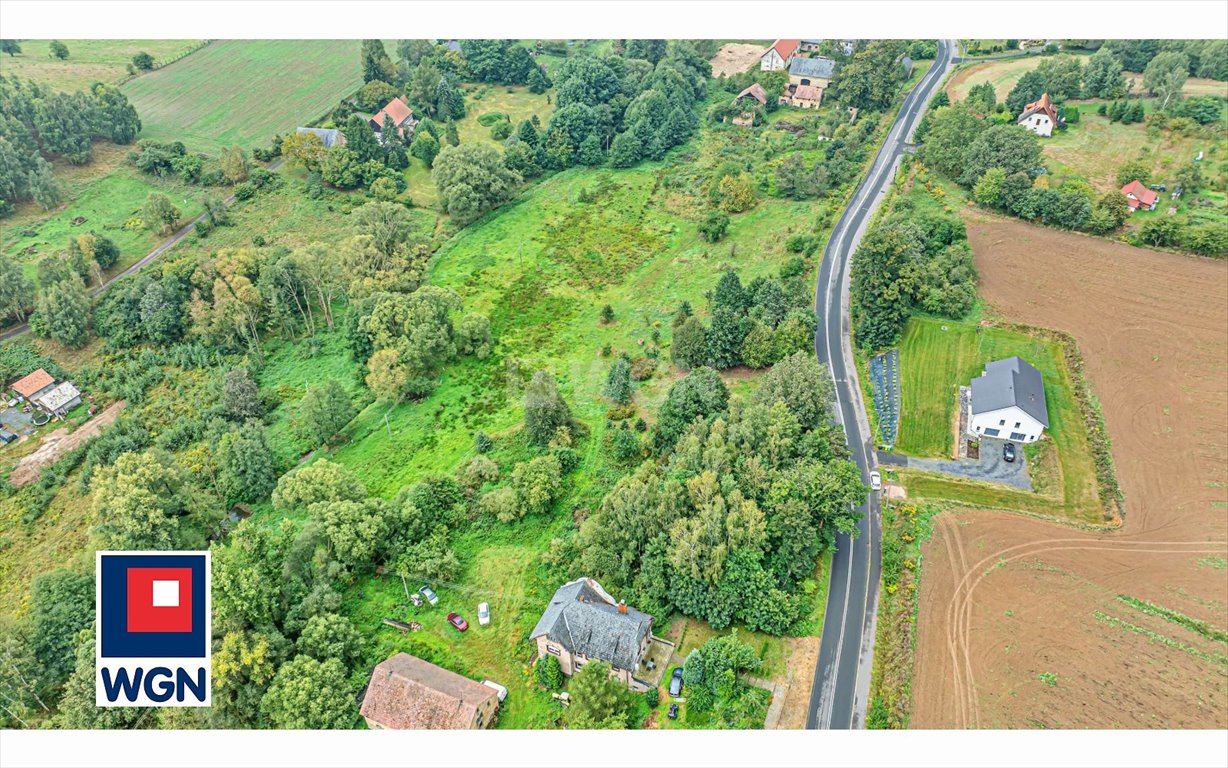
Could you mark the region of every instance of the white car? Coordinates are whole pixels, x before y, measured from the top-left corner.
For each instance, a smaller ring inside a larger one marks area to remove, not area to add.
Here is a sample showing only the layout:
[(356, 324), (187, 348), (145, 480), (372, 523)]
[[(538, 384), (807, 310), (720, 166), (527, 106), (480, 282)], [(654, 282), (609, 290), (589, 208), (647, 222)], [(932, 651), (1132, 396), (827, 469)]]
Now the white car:
[(479, 604), (477, 611), (479, 624), (482, 625), (487, 625), (490, 621), (490, 612), (489, 603), (483, 602)]
[(419, 593), (426, 599), (429, 604), (433, 606), (438, 603), (439, 599), (435, 592), (425, 585), (419, 589)]
[(872, 471), (870, 474), (870, 483), (872, 491), (880, 491), (882, 487), (881, 476), (878, 471)]

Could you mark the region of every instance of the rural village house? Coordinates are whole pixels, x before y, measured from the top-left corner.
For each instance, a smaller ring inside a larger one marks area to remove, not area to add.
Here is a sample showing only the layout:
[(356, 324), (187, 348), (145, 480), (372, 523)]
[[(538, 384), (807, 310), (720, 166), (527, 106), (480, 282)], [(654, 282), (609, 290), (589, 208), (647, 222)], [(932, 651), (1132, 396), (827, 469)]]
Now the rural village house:
[(1021, 125), (1041, 137), (1050, 137), (1053, 130), (1058, 123), (1058, 115), (1048, 93), (1044, 93), (1039, 99), (1026, 105), (1024, 110), (1017, 120), (1017, 124)]
[(335, 145), (342, 146), (346, 145), (346, 139), (343, 133), (338, 129), (330, 129), (306, 127), (298, 127), (295, 133), (304, 134), (310, 133), (318, 136), (327, 150)]
[(1159, 197), (1157, 192), (1148, 188), (1137, 179), (1123, 186), (1120, 191), (1127, 199), (1127, 204), (1131, 213), (1141, 208), (1148, 210), (1155, 210)]
[(761, 55), (760, 66), (762, 71), (774, 71), (785, 69), (789, 63), (799, 52), (802, 40), (796, 39), (778, 39)]
[(823, 94), (834, 74), (835, 60), (823, 57), (813, 58), (794, 58), (789, 66), (789, 82), (785, 90), (779, 97), (779, 103), (807, 109), (818, 108), (822, 102)]
[(61, 416), (74, 408), (81, 403), (81, 392), (71, 383), (66, 381), (56, 384), (54, 378), (43, 369), (39, 368), (16, 382), (11, 387), (20, 397), (29, 403), (53, 415)]
[(382, 133), (385, 122), (388, 118), (396, 128), (400, 137), (407, 142), (411, 139), (417, 122), (414, 118), (412, 109), (403, 98), (398, 96), (387, 104), (371, 117), (369, 121), (378, 138), (382, 141)]
[(633, 690), (642, 691), (648, 686), (634, 677), (652, 641), (652, 617), (627, 606), (623, 601), (616, 602), (596, 581), (588, 577), (582, 577), (559, 587), (529, 637), (537, 644), (538, 657), (557, 656), (564, 676), (572, 676), (589, 660), (596, 659), (611, 664), (611, 675)]
[(1019, 357), (1012, 357), (987, 363), (981, 376), (972, 380), (968, 432), (975, 436), (1001, 437), (1015, 442), (1028, 443), (1038, 440), (1049, 423), (1042, 375), (1038, 370)]
[(375, 666), (364, 695), (360, 712), (371, 729), (482, 729), (490, 726), (494, 720), (499, 704), (498, 692), (493, 688), (447, 670), (411, 655), (401, 652)]

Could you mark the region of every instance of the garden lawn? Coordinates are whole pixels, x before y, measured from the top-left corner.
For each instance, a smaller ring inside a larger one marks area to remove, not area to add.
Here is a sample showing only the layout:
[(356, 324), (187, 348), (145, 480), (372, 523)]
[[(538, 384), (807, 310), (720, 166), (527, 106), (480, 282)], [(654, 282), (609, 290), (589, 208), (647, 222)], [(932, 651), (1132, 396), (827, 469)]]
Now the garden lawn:
[(362, 85), (359, 63), (360, 40), (230, 40), (216, 42), (174, 64), (127, 83), (123, 88), (144, 122), (141, 137), (161, 141), (183, 141), (189, 148), (215, 154), (225, 145), (237, 144), (245, 150), (269, 143), (276, 134), (285, 134), (320, 118)]
[(23, 79), (30, 79), (54, 89), (71, 93), (88, 89), (94, 82), (117, 83), (128, 76), (127, 68), (136, 53), (145, 52), (153, 56), (156, 65), (181, 55), (200, 42), (195, 40), (61, 40), (69, 48), (69, 56), (65, 61), (49, 57), (49, 40), (21, 40), (22, 54), (12, 57), (3, 55), (3, 71), (6, 76), (11, 74)]
[(993, 485), (910, 471), (899, 472), (911, 496), (957, 500), (981, 507), (1014, 509), (1060, 515), (1088, 522), (1098, 522), (1101, 518), (1096, 489), (1095, 472), (1085, 429), (1073, 392), (1073, 385), (1059, 343), (1015, 331), (986, 326), (978, 334), (973, 324), (915, 317), (908, 323), (900, 349), (901, 371), (901, 423), (897, 451), (914, 456), (951, 457), (957, 386), (966, 385), (981, 373), (986, 362), (1017, 355), (1036, 367), (1043, 374), (1050, 425), (1044, 439), (1052, 441), (1057, 451), (1060, 478), (1051, 497)]

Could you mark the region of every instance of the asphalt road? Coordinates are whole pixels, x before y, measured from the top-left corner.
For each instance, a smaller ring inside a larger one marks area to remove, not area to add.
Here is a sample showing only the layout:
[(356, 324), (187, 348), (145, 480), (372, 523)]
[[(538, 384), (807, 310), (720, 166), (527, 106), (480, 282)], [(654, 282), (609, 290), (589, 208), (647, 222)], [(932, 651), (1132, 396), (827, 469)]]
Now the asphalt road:
[[(824, 254), (816, 286), (815, 307), (819, 328), (814, 345), (819, 361), (829, 366), (835, 384), (837, 417), (843, 425), (853, 458), (868, 486), (870, 472), (878, 466), (852, 358), (848, 297), (851, 257), (890, 184), (907, 142), (932, 97), (950, 69), (956, 41), (940, 41), (938, 54), (933, 66), (907, 96), (867, 174), (833, 230)], [(867, 709), (881, 560), (879, 504), (877, 494), (869, 494), (856, 537), (839, 534), (834, 556), (824, 626), (806, 723), (807, 728), (851, 729), (863, 727)]]
[[(202, 213), (175, 232), (138, 261), (100, 285), (95, 287), (90, 291), (92, 295), (98, 296), (118, 280), (128, 276), (134, 274), (169, 250), (192, 232), (196, 223), (204, 219), (206, 214)], [(0, 333), (0, 342), (22, 335), (30, 330), (27, 322)], [(268, 166), (268, 170), (275, 171), (282, 165), (283, 160), (279, 158)], [(234, 202), (234, 194), (226, 197), (223, 202), (228, 206)]]

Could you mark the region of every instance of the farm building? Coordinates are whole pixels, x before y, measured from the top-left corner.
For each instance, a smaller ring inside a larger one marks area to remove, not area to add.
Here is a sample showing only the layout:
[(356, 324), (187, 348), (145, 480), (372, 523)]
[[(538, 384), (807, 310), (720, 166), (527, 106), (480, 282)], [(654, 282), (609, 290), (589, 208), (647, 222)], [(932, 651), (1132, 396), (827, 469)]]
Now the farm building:
[(1021, 443), (1029, 443), (1038, 440), (1049, 423), (1042, 375), (1037, 369), (1019, 357), (1012, 357), (987, 363), (981, 376), (972, 380), (968, 432), (974, 436), (998, 437)]
[(819, 87), (810, 85), (791, 87), (781, 98), (781, 102), (805, 109), (816, 109), (820, 106), (823, 95), (823, 89)]
[(401, 652), (375, 666), (359, 710), (371, 729), (484, 729), (493, 723), (499, 704), (498, 692), (493, 688), (447, 670), (411, 655)]
[(834, 74), (835, 60), (824, 57), (815, 57), (813, 58), (794, 58), (790, 63), (788, 68), (790, 85), (811, 85), (826, 89)]
[(396, 127), (400, 136), (407, 141), (412, 138), (414, 127), (417, 123), (413, 116), (412, 108), (406, 103), (402, 97), (397, 97), (387, 104), (371, 117), (369, 121), (378, 138), (382, 135), (383, 127), (388, 119)]
[(768, 98), (766, 92), (760, 83), (756, 82), (749, 86), (738, 94), (734, 101), (739, 102), (750, 99), (755, 101), (762, 105), (766, 105)]
[(81, 392), (71, 383), (66, 381), (59, 384), (46, 393), (39, 396), (34, 403), (53, 415), (61, 416), (74, 408), (81, 403)]
[(549, 654), (558, 658), (564, 675), (571, 676), (590, 660), (598, 659), (611, 665), (611, 675), (634, 690), (644, 690), (647, 686), (634, 677), (652, 641), (652, 617), (627, 606), (623, 601), (616, 602), (596, 581), (588, 577), (582, 577), (559, 587), (529, 637), (536, 642), (539, 658)]
[(313, 134), (319, 137), (327, 150), (335, 145), (344, 146), (347, 140), (344, 135), (339, 129), (329, 129), (305, 127), (297, 127), (296, 133), (303, 134), (308, 133)]
[(796, 39), (778, 39), (761, 55), (761, 71), (774, 71), (785, 69), (799, 52), (802, 40)]
[(1130, 213), (1142, 208), (1148, 210), (1155, 210), (1159, 197), (1157, 192), (1148, 188), (1137, 179), (1123, 186), (1120, 191), (1127, 199), (1127, 203)]
[(1041, 137), (1050, 137), (1053, 130), (1058, 123), (1057, 112), (1047, 92), (1037, 100), (1026, 105), (1023, 111), (1017, 120), (1017, 124), (1021, 125)]
[(51, 391), (55, 386), (55, 380), (45, 369), (39, 368), (14, 383), (10, 388), (26, 401), (32, 403), (39, 397)]

